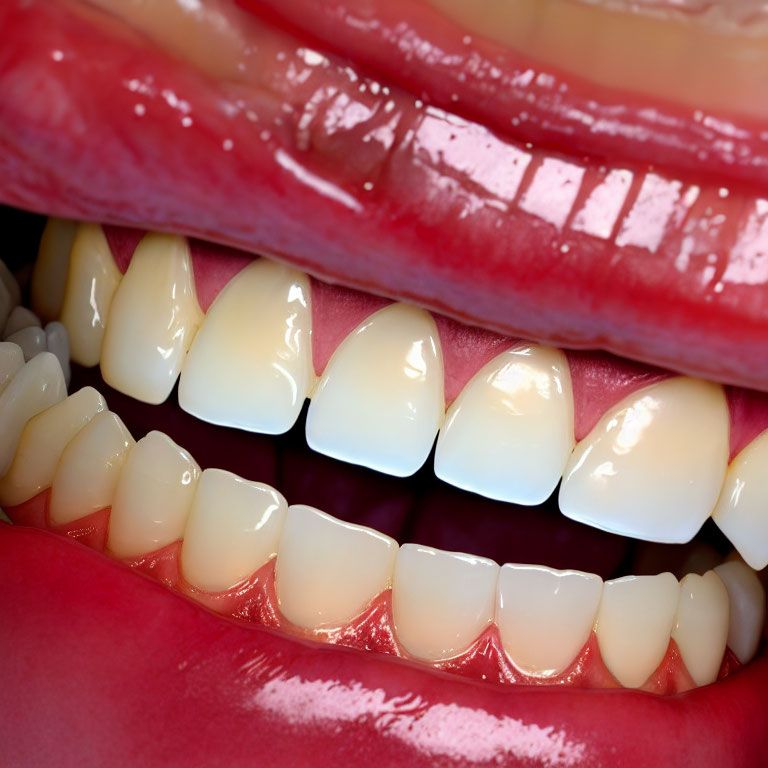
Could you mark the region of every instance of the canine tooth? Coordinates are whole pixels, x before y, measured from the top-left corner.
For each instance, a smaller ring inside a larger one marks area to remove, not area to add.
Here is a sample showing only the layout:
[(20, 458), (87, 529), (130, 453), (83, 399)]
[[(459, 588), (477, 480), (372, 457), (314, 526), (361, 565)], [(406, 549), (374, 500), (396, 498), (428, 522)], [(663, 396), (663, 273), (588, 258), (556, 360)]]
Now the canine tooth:
[(435, 661), (456, 656), (468, 647), (493, 621), (499, 566), (491, 560), (462, 553), (448, 552), (413, 544), (406, 544), (399, 549), (395, 563), (392, 597), (393, 622), (398, 640), (411, 656), (424, 660)]
[(276, 590), (281, 612), (292, 623), (305, 628), (340, 626), (362, 612), (374, 597), (390, 586), (397, 547), (395, 540), (372, 529), (340, 521), (314, 508), (303, 505), (292, 505), (288, 509), (278, 550), (276, 570)]
[(29, 419), (67, 397), (66, 387), (60, 365), (53, 354), (45, 352), (38, 355), (24, 365), (7, 386), (0, 396), (0, 471), (1, 478), (9, 471), (21, 434)]
[(660, 664), (668, 648), (679, 597), (679, 585), (677, 580), (670, 572), (652, 576), (630, 576), (605, 582), (601, 604), (598, 613), (596, 632), (602, 658), (607, 668), (623, 687), (636, 688), (641, 687)]
[(403, 304), (392, 304), (371, 315), (346, 338), (334, 353), (325, 370), (310, 404), (306, 425), (306, 436), (309, 446), (319, 452), (341, 460), (363, 465), (396, 476), (409, 476), (420, 468), (428, 456), (444, 414), (444, 386), (442, 353), (437, 329), (432, 316), (423, 310)]
[(729, 446), (729, 415), (722, 387), (707, 382), (676, 376), (631, 395), (605, 414), (589, 435), (577, 445), (567, 465), (559, 495), (560, 509), (567, 517), (603, 530), (656, 542), (685, 543), (694, 536), (714, 508), (725, 475)]
[(47, 324), (45, 328), (45, 332), (47, 349), (57, 357), (61, 366), (68, 387), (71, 378), (70, 357), (70, 351), (68, 334), (64, 325), (56, 320)]
[(563, 353), (556, 349), (533, 345), (503, 352), (479, 371), (450, 406), (438, 438), (434, 466), (436, 475), (448, 483), (499, 500), (523, 504), (539, 504), (549, 497), (559, 481), (575, 442), (573, 426), (573, 403), (568, 365)]
[(190, 349), (179, 383), (179, 404), (184, 410), (210, 423), (270, 434), (278, 434), (288, 431), (297, 419), (314, 379), (311, 356), (311, 316), (309, 304), (309, 280), (304, 273), (264, 259), (257, 259), (235, 276), (214, 301)]
[(768, 565), (768, 479), (765, 474), (768, 463), (768, 429), (753, 440), (734, 458), (729, 467), (721, 494), (712, 516), (717, 525), (733, 544), (747, 563), (756, 570), (761, 570)]
[(265, 484), (247, 481), (229, 472), (216, 469), (205, 469), (201, 475), (184, 532), (181, 554), (181, 572), (187, 581), (201, 589), (214, 592), (229, 589), (253, 573), (276, 554), (287, 508), (285, 500), (278, 492)]
[(36, 314), (45, 322), (58, 319), (61, 310), (67, 279), (70, 252), (75, 233), (76, 223), (72, 221), (49, 217), (42, 235), (37, 260), (35, 261), (31, 284), (31, 305)]
[(26, 425), (21, 435), (15, 457), (8, 473), (0, 482), (0, 504), (14, 506), (31, 498), (41, 491), (51, 486), (60, 457), (70, 440), (99, 412), (106, 410), (106, 402), (96, 390), (90, 387), (86, 387), (33, 417)]
[(20, 306), (16, 306), (11, 312), (3, 328), (3, 339), (6, 340), (12, 335), (19, 331), (28, 327), (41, 327), (41, 322), (37, 315), (27, 308)]
[(159, 404), (166, 400), (174, 386), (186, 354), (203, 317), (197, 302), (189, 248), (185, 237), (150, 232), (141, 240), (111, 304), (101, 355), (101, 369), (104, 380), (117, 390), (146, 403)]
[(72, 246), (66, 288), (61, 309), (61, 320), (69, 334), (72, 360), (84, 366), (94, 366), (99, 363), (102, 345), (109, 309), (122, 277), (115, 263), (101, 225), (81, 222), (77, 228)]
[(7, 266), (4, 261), (0, 260), (0, 280), (6, 289), (10, 299), (10, 307), (17, 307), (21, 302), (21, 290), (18, 282)]
[(742, 664), (748, 663), (756, 653), (765, 620), (766, 602), (765, 592), (755, 572), (742, 562), (736, 560), (723, 563), (714, 569), (725, 585), (729, 598), (730, 614), (727, 644)]
[(187, 519), (200, 475), (200, 469), (190, 454), (161, 432), (152, 431), (136, 443), (126, 458), (116, 487), (109, 523), (108, 548), (115, 557), (124, 558), (133, 557), (156, 550), (182, 538)]
[(24, 365), (24, 359), (22, 349), (17, 345), (10, 342), (0, 342), (0, 394), (2, 393), (13, 378)]
[(540, 566), (505, 564), (500, 570), (497, 597), (496, 619), (504, 648), (514, 664), (525, 672), (542, 676), (554, 676), (566, 669), (576, 657), (587, 641), (595, 621), (602, 592), (603, 583), (599, 576), (575, 571), (559, 571)]
[(47, 351), (47, 341), (45, 332), (42, 328), (36, 327), (27, 327), (13, 333), (7, 337), (6, 341), (18, 345), (24, 356), (25, 361), (29, 361), (34, 357), (42, 352)]
[(113, 501), (118, 479), (127, 454), (136, 443), (118, 415), (108, 411), (102, 411), (94, 416), (90, 422), (69, 441), (60, 458), (51, 486), (49, 514), (52, 523), (58, 525), (68, 523), (110, 506)]

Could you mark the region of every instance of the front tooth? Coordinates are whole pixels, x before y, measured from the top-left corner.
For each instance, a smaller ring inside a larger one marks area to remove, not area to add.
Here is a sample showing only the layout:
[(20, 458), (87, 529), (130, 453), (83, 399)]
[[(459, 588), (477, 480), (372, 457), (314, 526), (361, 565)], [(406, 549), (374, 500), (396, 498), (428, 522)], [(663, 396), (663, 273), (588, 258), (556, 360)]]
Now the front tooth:
[(540, 504), (549, 497), (559, 481), (575, 442), (573, 429), (574, 413), (569, 370), (564, 354), (558, 350), (534, 345), (505, 351), (479, 371), (450, 406), (438, 439), (434, 466), (436, 475), (448, 483), (499, 500), (523, 504)]
[(75, 234), (76, 224), (72, 221), (49, 217), (42, 235), (38, 255), (34, 267), (31, 284), (31, 304), (34, 311), (43, 321), (48, 322), (58, 319), (61, 311), (67, 279), (70, 252)]
[(30, 327), (41, 328), (41, 321), (32, 311), (25, 307), (20, 306), (16, 306), (11, 312), (3, 328), (3, 339), (5, 340), (10, 336), (23, 329)]
[(181, 568), (184, 579), (202, 590), (214, 592), (228, 590), (252, 574), (276, 554), (287, 508), (285, 500), (277, 491), (264, 484), (247, 481), (231, 473), (216, 469), (206, 469), (201, 475), (184, 532), (181, 554)]
[(29, 419), (67, 397), (66, 387), (61, 368), (55, 356), (47, 352), (38, 355), (24, 365), (7, 386), (0, 396), (0, 477), (5, 476), (9, 469), (16, 451), (21, 434)]
[(293, 505), (288, 510), (278, 550), (276, 573), (276, 591), (281, 612), (292, 623), (305, 628), (341, 626), (362, 612), (375, 597), (390, 586), (397, 546), (393, 539), (369, 528), (343, 522), (309, 506)]
[(676, 578), (669, 572), (653, 576), (630, 576), (605, 582), (601, 604), (598, 613), (596, 632), (603, 662), (620, 684), (628, 688), (640, 688), (659, 666), (667, 651), (674, 621), (679, 597), (679, 585)]
[(189, 454), (163, 433), (153, 431), (137, 442), (126, 458), (115, 492), (109, 523), (108, 548), (116, 558), (129, 558), (154, 551), (182, 538), (187, 519), (200, 475), (200, 468)]
[(575, 571), (559, 571), (540, 566), (505, 564), (500, 570), (497, 597), (496, 621), (498, 625), (503, 646), (515, 666), (527, 673), (543, 676), (554, 676), (566, 669), (576, 657), (587, 641), (594, 625), (602, 593), (603, 583), (599, 576)]
[(61, 312), (61, 321), (69, 333), (72, 360), (82, 365), (90, 367), (99, 364), (103, 339), (109, 310), (115, 293), (121, 281), (121, 275), (115, 263), (101, 225), (81, 222), (77, 228), (71, 250), (69, 270)]
[(311, 314), (309, 306), (309, 280), (303, 273), (264, 259), (258, 259), (245, 268), (223, 289), (206, 314), (205, 320), (190, 349), (179, 383), (179, 404), (186, 411), (210, 423), (270, 434), (280, 434), (289, 430), (297, 419), (314, 379), (311, 356)]
[(403, 304), (392, 304), (370, 316), (342, 342), (329, 361), (310, 404), (306, 425), (306, 436), (309, 446), (319, 452), (341, 460), (370, 467), (395, 476), (408, 476), (420, 468), (428, 456), (444, 414), (444, 386), (442, 353), (435, 321), (426, 311)]
[(13, 506), (28, 500), (51, 485), (60, 458), (67, 444), (99, 412), (106, 410), (106, 402), (96, 390), (90, 387), (86, 387), (35, 416), (28, 422), (21, 435), (15, 457), (8, 473), (0, 482), (0, 505)]
[(2, 393), (13, 378), (24, 365), (24, 359), (22, 350), (18, 345), (8, 342), (0, 342), (0, 394)]
[(413, 544), (401, 546), (396, 559), (392, 595), (393, 622), (398, 640), (410, 655), (423, 660), (436, 661), (456, 656), (468, 647), (493, 622), (499, 566), (491, 560), (462, 553), (448, 552)]
[(696, 684), (702, 686), (714, 682), (717, 678), (726, 647), (729, 624), (729, 602), (728, 593), (722, 581), (714, 571), (710, 570), (702, 576), (692, 573), (685, 576), (680, 584), (680, 595), (672, 638), (677, 644), (687, 669)]
[(112, 412), (102, 411), (95, 416), (66, 446), (59, 461), (51, 486), (49, 516), (53, 525), (63, 525), (108, 507), (112, 504), (118, 479), (127, 454), (136, 443), (120, 418)]
[(65, 382), (69, 385), (71, 376), (69, 340), (67, 331), (64, 325), (56, 320), (47, 324), (45, 328), (45, 332), (47, 349), (57, 357), (61, 366), (65, 378)]
[(761, 570), (768, 565), (768, 478), (765, 473), (768, 462), (768, 429), (753, 440), (734, 458), (729, 467), (721, 494), (712, 516), (715, 522), (732, 543), (747, 563), (756, 570)]
[(186, 354), (203, 317), (197, 301), (188, 243), (184, 237), (151, 232), (141, 240), (112, 302), (102, 348), (101, 369), (104, 380), (114, 388), (138, 400), (152, 404), (160, 404), (168, 397), (179, 374)]
[(30, 326), (17, 331), (7, 337), (6, 341), (18, 345), (23, 354), (25, 361), (29, 361), (38, 354), (47, 350), (47, 341), (45, 332), (42, 328)]
[(21, 302), (21, 290), (18, 282), (7, 266), (4, 261), (0, 260), (0, 281), (4, 286), (8, 294), (10, 301), (10, 307), (17, 307)]
[(756, 653), (765, 620), (766, 600), (765, 592), (755, 572), (742, 562), (736, 560), (722, 563), (714, 569), (725, 585), (729, 596), (730, 614), (727, 644), (742, 664), (748, 663)]
[(676, 376), (631, 395), (604, 415), (589, 435), (577, 445), (567, 465), (559, 495), (560, 509), (567, 517), (607, 531), (656, 542), (685, 543), (693, 537), (713, 510), (725, 476), (729, 447), (729, 414), (722, 387), (707, 382)]

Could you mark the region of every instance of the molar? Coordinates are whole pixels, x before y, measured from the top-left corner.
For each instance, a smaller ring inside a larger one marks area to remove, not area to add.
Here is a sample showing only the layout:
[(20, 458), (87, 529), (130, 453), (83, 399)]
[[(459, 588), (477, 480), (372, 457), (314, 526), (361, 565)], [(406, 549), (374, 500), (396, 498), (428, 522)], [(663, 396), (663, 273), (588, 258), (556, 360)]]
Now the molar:
[(41, 328), (41, 323), (40, 318), (28, 308), (21, 306), (16, 306), (9, 315), (4, 326), (2, 336), (4, 340), (8, 340), (9, 337), (17, 332), (29, 327)]

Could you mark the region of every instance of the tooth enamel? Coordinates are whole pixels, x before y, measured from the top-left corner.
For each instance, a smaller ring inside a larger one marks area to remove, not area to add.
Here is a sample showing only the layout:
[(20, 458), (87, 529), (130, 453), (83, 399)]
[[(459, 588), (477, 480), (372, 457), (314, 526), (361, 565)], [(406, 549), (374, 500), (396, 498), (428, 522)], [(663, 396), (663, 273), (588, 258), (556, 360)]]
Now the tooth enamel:
[(13, 333), (7, 337), (6, 341), (17, 345), (21, 350), (24, 356), (25, 361), (29, 361), (38, 354), (47, 350), (47, 341), (45, 332), (42, 328), (36, 327), (27, 327)]
[(462, 553), (447, 552), (414, 544), (406, 544), (401, 547), (396, 557), (392, 595), (393, 622), (398, 640), (411, 656), (424, 660), (433, 661), (454, 657), (467, 648), (493, 622), (499, 566), (491, 560)]
[(761, 570), (768, 565), (768, 477), (765, 472), (768, 465), (768, 429), (750, 443), (734, 458), (729, 467), (721, 494), (712, 516), (717, 525), (733, 544), (747, 563), (756, 570)]
[(112, 504), (118, 479), (127, 454), (136, 443), (120, 418), (112, 412), (102, 411), (94, 416), (90, 422), (68, 442), (61, 456), (51, 486), (49, 514), (52, 525), (63, 525), (108, 507)]
[(569, 518), (608, 531), (656, 542), (685, 543), (693, 537), (713, 510), (725, 476), (729, 446), (729, 414), (722, 387), (707, 382), (676, 376), (631, 395), (604, 415), (589, 435), (577, 445), (566, 467), (559, 495), (560, 510)]
[(438, 333), (433, 318), (423, 310), (402, 304), (392, 304), (371, 315), (344, 340), (331, 357), (311, 401), (306, 422), (306, 439), (311, 448), (334, 458), (372, 468), (397, 476), (409, 476), (422, 466), (428, 456), (444, 414), (444, 386), (442, 354)]
[(41, 321), (32, 311), (25, 307), (20, 306), (16, 306), (11, 312), (3, 328), (3, 339), (6, 340), (10, 336), (23, 329), (30, 327), (41, 328)]
[(140, 242), (112, 302), (105, 332), (101, 357), (101, 369), (104, 380), (117, 390), (146, 403), (159, 404), (166, 400), (174, 386), (186, 354), (203, 317), (197, 302), (189, 248), (186, 238), (150, 232)]
[(205, 320), (190, 349), (179, 383), (179, 404), (186, 411), (210, 423), (270, 434), (280, 434), (289, 430), (297, 419), (314, 379), (311, 356), (311, 315), (309, 305), (309, 280), (303, 273), (264, 259), (258, 259), (237, 274), (217, 297), (205, 316)]
[(729, 561), (718, 566), (714, 569), (726, 587), (729, 598), (730, 614), (727, 644), (742, 664), (748, 663), (756, 653), (765, 620), (766, 600), (765, 592), (755, 572), (741, 561)]
[(0, 342), (0, 394), (3, 392), (13, 378), (24, 365), (24, 359), (22, 350), (19, 346), (10, 342)]
[(275, 586), (281, 613), (294, 624), (306, 628), (341, 626), (362, 612), (375, 597), (390, 586), (397, 547), (395, 540), (374, 530), (342, 521), (306, 505), (292, 505), (288, 509), (278, 550)]
[(603, 662), (620, 684), (628, 688), (638, 688), (642, 686), (663, 660), (668, 648), (679, 597), (679, 584), (671, 572), (653, 576), (630, 576), (605, 582), (601, 604), (598, 613), (596, 632)]
[(191, 584), (203, 590), (214, 592), (230, 589), (257, 570), (276, 554), (287, 508), (285, 500), (277, 491), (264, 484), (247, 481), (231, 473), (216, 469), (206, 469), (201, 475), (184, 532), (181, 554), (181, 568), (184, 578)]
[(190, 454), (161, 432), (153, 431), (137, 442), (126, 458), (115, 492), (109, 523), (108, 548), (116, 558), (129, 558), (154, 551), (182, 538), (200, 475), (200, 469)]
[(7, 291), (10, 301), (10, 306), (15, 307), (19, 305), (21, 301), (21, 290), (18, 282), (7, 266), (4, 261), (0, 260), (0, 281)]
[(69, 340), (67, 331), (63, 324), (57, 321), (54, 321), (47, 324), (45, 328), (45, 332), (47, 349), (57, 357), (62, 368), (66, 384), (68, 387), (71, 377)]
[(66, 288), (61, 309), (61, 320), (69, 334), (72, 360), (82, 365), (90, 367), (99, 364), (107, 317), (114, 295), (121, 281), (121, 275), (115, 263), (101, 225), (81, 222), (77, 227), (71, 251)]
[(75, 233), (76, 223), (71, 221), (49, 217), (42, 235), (37, 259), (34, 265), (31, 284), (31, 305), (33, 310), (43, 321), (48, 322), (58, 319), (61, 311), (67, 279), (70, 251)]
[(28, 421), (34, 416), (64, 399), (67, 395), (66, 388), (60, 365), (53, 354), (45, 352), (38, 355), (24, 365), (15, 375), (0, 396), (0, 478), (4, 477), (10, 468), (22, 432)]
[(438, 438), (434, 468), (437, 476), (449, 483), (494, 499), (521, 504), (540, 504), (549, 497), (559, 481), (575, 442), (573, 434), (573, 405), (569, 369), (564, 355), (559, 350), (533, 345), (504, 352), (479, 371), (450, 406)]
[(503, 646), (515, 666), (527, 673), (543, 676), (554, 676), (566, 669), (574, 660), (587, 641), (594, 625), (602, 593), (603, 582), (598, 576), (575, 571), (559, 571), (540, 566), (505, 564), (500, 570), (497, 597), (496, 620)]
[(672, 637), (677, 644), (688, 672), (699, 687), (716, 681), (726, 647), (729, 624), (729, 602), (728, 593), (722, 581), (714, 571), (710, 570), (702, 576), (695, 574), (687, 574), (680, 583), (680, 594)]

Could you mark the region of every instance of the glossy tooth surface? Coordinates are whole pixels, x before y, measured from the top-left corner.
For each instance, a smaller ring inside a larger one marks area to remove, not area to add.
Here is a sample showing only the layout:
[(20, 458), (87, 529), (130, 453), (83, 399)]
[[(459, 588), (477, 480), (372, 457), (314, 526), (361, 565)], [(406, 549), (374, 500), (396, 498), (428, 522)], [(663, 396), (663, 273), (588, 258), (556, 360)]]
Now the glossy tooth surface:
[(588, 640), (595, 621), (602, 593), (603, 582), (598, 576), (575, 571), (560, 571), (540, 566), (505, 564), (500, 570), (497, 594), (496, 620), (504, 648), (515, 666), (527, 673), (542, 676), (554, 676), (566, 669), (573, 661)]
[(725, 476), (729, 446), (729, 414), (722, 387), (699, 380), (677, 377), (660, 382), (631, 395), (605, 414), (587, 437), (577, 445), (565, 470), (559, 496), (559, 508), (567, 517), (603, 530), (656, 542), (686, 543), (695, 535), (714, 508)]
[(679, 583), (670, 572), (652, 576), (630, 576), (605, 582), (601, 604), (598, 613), (596, 632), (602, 658), (606, 666), (622, 686), (629, 688), (640, 688), (660, 664), (668, 648), (677, 608), (679, 595)]
[(746, 446), (733, 460), (729, 466), (722, 492), (712, 515), (715, 522), (750, 566), (758, 571), (768, 566), (768, 429)]
[(410, 655), (423, 660), (434, 661), (454, 657), (467, 648), (493, 622), (499, 566), (491, 560), (462, 553), (447, 552), (416, 544), (405, 544), (399, 549), (395, 564), (392, 599), (394, 626), (398, 640)]
[(766, 602), (765, 592), (755, 572), (742, 562), (736, 560), (723, 563), (714, 569), (725, 585), (729, 597), (730, 615), (727, 645), (743, 664), (749, 663), (756, 653), (765, 620)]
[(184, 532), (181, 554), (181, 568), (184, 579), (200, 589), (213, 592), (228, 590), (252, 574), (276, 554), (287, 508), (285, 500), (277, 491), (265, 484), (247, 481), (229, 472), (216, 469), (205, 469), (201, 475)]
[(138, 400), (152, 404), (159, 404), (165, 401), (173, 388), (195, 334), (203, 319), (197, 300), (188, 243), (184, 237), (150, 232), (140, 242), (111, 304), (101, 355), (101, 370), (104, 380), (114, 388)]
[(99, 412), (107, 410), (106, 402), (96, 390), (90, 387), (86, 387), (32, 418), (26, 425), (21, 435), (16, 453), (9, 472), (0, 482), (0, 505), (13, 506), (28, 500), (52, 484), (60, 457), (68, 443)]
[(77, 228), (71, 250), (68, 273), (61, 311), (61, 320), (69, 334), (72, 360), (84, 366), (96, 366), (100, 360), (102, 344), (109, 311), (115, 293), (122, 279), (101, 226), (93, 223), (80, 223)]
[(182, 538), (200, 476), (200, 469), (190, 454), (161, 432), (153, 431), (137, 442), (126, 458), (117, 485), (111, 511), (107, 547), (116, 558), (130, 558), (154, 551)]
[(66, 387), (60, 365), (53, 354), (45, 352), (38, 355), (24, 365), (6, 387), (0, 396), (0, 478), (5, 476), (11, 466), (23, 429), (31, 418), (66, 398)]
[(24, 365), (24, 357), (21, 348), (16, 344), (9, 342), (0, 342), (0, 393), (2, 393), (13, 378)]
[(179, 390), (179, 404), (186, 411), (210, 423), (270, 434), (280, 434), (289, 430), (296, 421), (314, 380), (311, 356), (311, 313), (309, 303), (309, 280), (304, 273), (264, 259), (258, 259), (245, 268), (228, 283), (206, 313), (205, 320), (191, 347), (181, 375)]
[(69, 441), (60, 458), (51, 486), (49, 513), (51, 522), (56, 525), (65, 524), (110, 506), (113, 501), (117, 482), (126, 456), (135, 443), (133, 438), (119, 417), (111, 411), (101, 411), (91, 421)]
[(574, 418), (570, 374), (565, 356), (559, 350), (535, 345), (506, 351), (484, 366), (465, 387), (449, 408), (438, 438), (435, 460), (435, 474), (448, 483), (499, 500), (523, 504), (540, 504), (549, 497), (559, 481), (575, 442), (573, 424)]
[(47, 324), (45, 328), (46, 341), (47, 349), (57, 357), (61, 366), (68, 387), (71, 378), (70, 355), (69, 339), (67, 331), (64, 325), (56, 320)]
[(7, 291), (10, 301), (10, 307), (17, 307), (21, 302), (21, 290), (18, 282), (7, 266), (4, 261), (0, 260), (0, 281)]
[(34, 267), (31, 284), (31, 305), (36, 314), (45, 322), (58, 319), (61, 311), (67, 279), (70, 252), (76, 229), (76, 222), (55, 218), (49, 218), (42, 235), (38, 255)]
[(5, 323), (2, 336), (4, 340), (18, 331), (30, 327), (41, 328), (41, 322), (38, 316), (26, 307), (16, 306), (9, 315)]
[(341, 626), (362, 612), (375, 597), (390, 586), (397, 546), (394, 540), (369, 528), (343, 522), (309, 506), (293, 504), (288, 510), (279, 545), (276, 569), (276, 589), (280, 610), (290, 622), (305, 628)]
[(25, 361), (29, 361), (37, 355), (47, 350), (47, 341), (45, 332), (42, 328), (36, 327), (27, 327), (13, 333), (7, 337), (6, 341), (18, 345), (23, 354)]
[(420, 468), (428, 456), (444, 414), (444, 384), (442, 354), (438, 333), (433, 318), (423, 310), (402, 304), (393, 304), (371, 315), (344, 340), (331, 357), (309, 407), (306, 426), (307, 443), (314, 450), (340, 460), (362, 465), (396, 476), (409, 476)]

